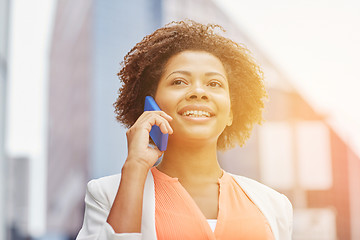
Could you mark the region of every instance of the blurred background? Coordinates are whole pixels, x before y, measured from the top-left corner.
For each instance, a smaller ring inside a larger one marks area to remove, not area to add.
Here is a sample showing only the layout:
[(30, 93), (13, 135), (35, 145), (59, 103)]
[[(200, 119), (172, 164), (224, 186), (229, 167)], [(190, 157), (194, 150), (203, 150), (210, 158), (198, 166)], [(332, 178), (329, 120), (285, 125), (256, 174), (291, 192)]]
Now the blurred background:
[(266, 120), (262, 126), (256, 127), (246, 145), (218, 154), (220, 164), (227, 171), (253, 178), (287, 195), (294, 206), (294, 224), (293, 239), (310, 240), (360, 239), (360, 110), (359, 78), (360, 32), (360, 2), (353, 0), (319, 0), (315, 1), (255, 0), (251, 1), (211, 0), (111, 0), (107, 1), (93, 0), (0, 0), (0, 239), (74, 239), (82, 225), (86, 184), (91, 179), (120, 172), (127, 153), (125, 130), (115, 119), (112, 105), (116, 98), (120, 84), (116, 74), (120, 68), (119, 64), (127, 52), (146, 35), (170, 21), (188, 18), (204, 23), (214, 23), (224, 26), (227, 36), (246, 45), (264, 70), (269, 97), (264, 115)]

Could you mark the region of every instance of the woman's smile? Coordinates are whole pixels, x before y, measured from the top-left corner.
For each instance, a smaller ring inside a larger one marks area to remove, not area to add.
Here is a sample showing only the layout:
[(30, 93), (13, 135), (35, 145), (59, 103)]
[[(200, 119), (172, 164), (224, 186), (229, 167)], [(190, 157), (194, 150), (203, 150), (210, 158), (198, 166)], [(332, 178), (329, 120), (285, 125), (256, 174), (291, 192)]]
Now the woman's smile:
[(231, 125), (232, 121), (232, 116), (228, 82), (223, 64), (218, 58), (211, 54), (203, 51), (184, 51), (170, 58), (167, 63), (163, 74), (159, 82), (157, 90), (155, 95), (155, 99), (161, 109), (174, 118), (171, 125), (174, 130), (173, 138), (178, 137), (185, 139), (204, 139), (215, 142), (227, 125)]
[(186, 119), (191, 121), (195, 121), (199, 122), (211, 120), (210, 119), (215, 116), (212, 109), (206, 105), (192, 104), (193, 105), (188, 105), (182, 108), (178, 113), (180, 115)]

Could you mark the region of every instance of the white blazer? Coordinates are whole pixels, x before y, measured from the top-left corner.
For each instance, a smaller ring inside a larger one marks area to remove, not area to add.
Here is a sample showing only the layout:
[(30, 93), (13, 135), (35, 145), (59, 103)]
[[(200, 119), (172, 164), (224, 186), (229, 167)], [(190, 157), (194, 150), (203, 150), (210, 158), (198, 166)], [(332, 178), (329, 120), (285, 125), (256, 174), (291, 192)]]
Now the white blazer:
[[(141, 233), (115, 233), (111, 226), (106, 221), (117, 192), (121, 177), (120, 174), (105, 177), (90, 181), (87, 186), (87, 190), (85, 198), (85, 212), (83, 225), (77, 237), (78, 240), (156, 240), (155, 215), (155, 197), (153, 174), (149, 171), (145, 184), (144, 190)], [(260, 210), (266, 218), (271, 228), (273, 234), (276, 240), (287, 240), (291, 239), (293, 218), (292, 205), (285, 195), (281, 194), (270, 188), (254, 180), (244, 177), (231, 174), (237, 182), (252, 201)]]

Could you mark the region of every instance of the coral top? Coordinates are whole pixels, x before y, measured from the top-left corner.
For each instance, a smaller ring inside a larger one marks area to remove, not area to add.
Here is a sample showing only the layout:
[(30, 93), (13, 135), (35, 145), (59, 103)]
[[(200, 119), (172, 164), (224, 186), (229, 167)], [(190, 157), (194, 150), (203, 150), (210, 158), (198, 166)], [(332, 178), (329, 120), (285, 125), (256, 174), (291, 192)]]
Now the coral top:
[(213, 231), (200, 209), (190, 195), (177, 179), (164, 174), (154, 166), (151, 170), (154, 177), (155, 191), (155, 222), (157, 237), (160, 240), (166, 240), (170, 239), (175, 240), (194, 239), (198, 240), (202, 239), (217, 240), (224, 239), (229, 240), (233, 239), (252, 240), (274, 240), (269, 224), (263, 215), (253, 202), (248, 197), (231, 175), (223, 171), (222, 177), (218, 179), (219, 189), (219, 205), (218, 216), (215, 230)]

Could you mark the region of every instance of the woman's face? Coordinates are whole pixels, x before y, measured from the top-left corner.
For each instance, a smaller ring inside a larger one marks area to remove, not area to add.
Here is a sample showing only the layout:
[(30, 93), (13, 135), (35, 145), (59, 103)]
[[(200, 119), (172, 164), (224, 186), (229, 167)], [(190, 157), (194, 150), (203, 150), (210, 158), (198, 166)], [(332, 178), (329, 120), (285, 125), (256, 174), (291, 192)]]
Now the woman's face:
[(227, 76), (222, 62), (216, 56), (204, 51), (183, 51), (171, 57), (165, 66), (164, 72), (160, 79), (155, 96), (155, 100), (158, 104), (160, 108), (172, 117), (173, 121), (170, 123), (174, 131), (173, 135), (169, 136), (169, 139), (192, 140), (200, 140), (217, 142), (218, 138), (226, 126), (232, 124), (232, 117), (231, 106)]

